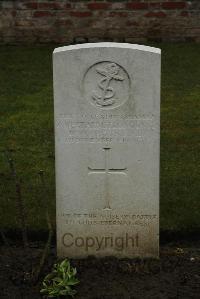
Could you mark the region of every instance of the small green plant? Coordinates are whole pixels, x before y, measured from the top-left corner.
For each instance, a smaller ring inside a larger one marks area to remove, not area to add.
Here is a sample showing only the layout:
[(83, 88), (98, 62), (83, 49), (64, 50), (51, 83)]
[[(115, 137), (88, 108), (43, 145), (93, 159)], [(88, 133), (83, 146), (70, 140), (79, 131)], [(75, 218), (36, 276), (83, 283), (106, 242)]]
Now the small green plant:
[(70, 262), (66, 259), (61, 262), (54, 265), (53, 271), (44, 278), (43, 283), (43, 287), (40, 292), (50, 298), (62, 296), (72, 296), (72, 297), (76, 294), (76, 290), (73, 289), (73, 286), (77, 285), (80, 281), (75, 277), (77, 272), (75, 268), (71, 267)]

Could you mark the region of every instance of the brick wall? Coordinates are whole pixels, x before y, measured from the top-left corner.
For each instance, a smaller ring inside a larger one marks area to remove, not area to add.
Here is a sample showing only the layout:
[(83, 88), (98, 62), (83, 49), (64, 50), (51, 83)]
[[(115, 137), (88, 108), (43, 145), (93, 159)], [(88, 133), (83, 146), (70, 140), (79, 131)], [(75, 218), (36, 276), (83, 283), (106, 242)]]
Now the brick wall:
[(0, 43), (31, 43), (36, 42), (41, 43), (52, 42), (64, 44), (73, 43), (104, 41), (136, 42), (142, 43), (148, 40), (153, 41), (200, 41), (200, 0), (181, 1), (163, 0), (84, 0), (17, 0), (15, 1), (0, 1)]

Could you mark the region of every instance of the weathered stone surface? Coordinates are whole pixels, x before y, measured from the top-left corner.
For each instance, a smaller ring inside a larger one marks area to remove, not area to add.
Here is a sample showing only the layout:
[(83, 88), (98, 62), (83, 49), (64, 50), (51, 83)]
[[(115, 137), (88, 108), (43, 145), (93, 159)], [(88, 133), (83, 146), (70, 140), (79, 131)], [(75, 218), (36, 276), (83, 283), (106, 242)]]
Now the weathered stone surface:
[(120, 257), (132, 257), (139, 256), (143, 257), (158, 256), (159, 243), (159, 144), (160, 90), (160, 49), (137, 45), (114, 43), (95, 43), (56, 48), (53, 55), (54, 61), (55, 134), (56, 144), (56, 178), (57, 200), (57, 248), (59, 256), (76, 257), (86, 257), (91, 254), (100, 257), (110, 255)]

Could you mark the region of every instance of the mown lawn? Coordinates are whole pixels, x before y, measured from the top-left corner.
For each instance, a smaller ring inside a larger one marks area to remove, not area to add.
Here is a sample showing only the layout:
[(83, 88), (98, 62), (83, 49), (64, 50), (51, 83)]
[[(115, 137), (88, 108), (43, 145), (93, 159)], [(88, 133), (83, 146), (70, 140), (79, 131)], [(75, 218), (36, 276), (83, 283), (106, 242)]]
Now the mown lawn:
[[(16, 208), (16, 195), (15, 186), (7, 158), (12, 155), (15, 165), (17, 175), (21, 182), (21, 189), (26, 208), (28, 228), (32, 230), (47, 229), (45, 213), (47, 206), (55, 226), (55, 189), (54, 156), (53, 102), (52, 85), (52, 64), (51, 57), (54, 46), (0, 46), (0, 181), (0, 225), (5, 228), (18, 228), (19, 224)], [(160, 194), (161, 206), (161, 230), (179, 230), (190, 231), (200, 229), (200, 172), (199, 159), (200, 113), (200, 45), (194, 44), (155, 44), (153, 45), (162, 48), (162, 93), (161, 116), (161, 190)], [(41, 183), (40, 175), (43, 171), (45, 184)]]

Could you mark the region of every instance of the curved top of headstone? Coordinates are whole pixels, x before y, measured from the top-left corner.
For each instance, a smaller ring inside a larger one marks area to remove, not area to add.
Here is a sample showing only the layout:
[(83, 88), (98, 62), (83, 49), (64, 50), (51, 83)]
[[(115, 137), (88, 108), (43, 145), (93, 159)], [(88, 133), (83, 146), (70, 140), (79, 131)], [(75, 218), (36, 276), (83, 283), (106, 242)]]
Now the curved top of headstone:
[(161, 54), (161, 49), (153, 47), (135, 44), (125, 43), (107, 42), (100, 42), (98, 43), (88, 43), (72, 45), (67, 46), (59, 47), (54, 50), (54, 54), (55, 53), (66, 51), (83, 49), (94, 48), (114, 48), (129, 49), (142, 51), (154, 53)]

